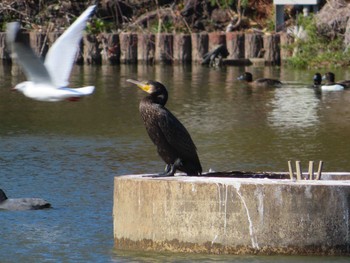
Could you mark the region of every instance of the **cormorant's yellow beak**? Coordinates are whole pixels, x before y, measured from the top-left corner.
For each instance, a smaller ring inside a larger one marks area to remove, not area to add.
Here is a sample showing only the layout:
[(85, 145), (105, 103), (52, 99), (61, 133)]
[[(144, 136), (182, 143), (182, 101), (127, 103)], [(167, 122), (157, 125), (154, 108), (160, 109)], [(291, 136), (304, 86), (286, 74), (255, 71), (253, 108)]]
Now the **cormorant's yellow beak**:
[(150, 93), (152, 86), (148, 84), (137, 80), (127, 79), (126, 81), (137, 85), (140, 88), (145, 91), (145, 92)]

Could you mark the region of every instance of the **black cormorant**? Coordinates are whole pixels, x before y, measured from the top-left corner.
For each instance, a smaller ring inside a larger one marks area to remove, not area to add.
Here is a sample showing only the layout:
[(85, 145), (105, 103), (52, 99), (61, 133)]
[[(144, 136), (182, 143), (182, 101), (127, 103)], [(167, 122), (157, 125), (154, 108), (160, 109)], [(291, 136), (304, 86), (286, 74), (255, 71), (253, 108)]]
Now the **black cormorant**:
[(248, 84), (254, 87), (280, 87), (282, 86), (282, 82), (278, 80), (274, 79), (264, 78), (260, 78), (253, 81), (253, 77), (251, 73), (250, 72), (246, 72), (239, 77), (236, 79), (246, 81)]
[(196, 147), (189, 133), (179, 120), (165, 107), (168, 97), (168, 93), (164, 85), (155, 81), (148, 81), (144, 82), (128, 79), (127, 81), (137, 85), (140, 88), (150, 94), (142, 99), (139, 105), (139, 110), (145, 126), (151, 140), (157, 147), (158, 153), (166, 164), (165, 171), (155, 177), (173, 176), (177, 169), (188, 174), (186, 175), (200, 175), (202, 172), (202, 168), (197, 154)]

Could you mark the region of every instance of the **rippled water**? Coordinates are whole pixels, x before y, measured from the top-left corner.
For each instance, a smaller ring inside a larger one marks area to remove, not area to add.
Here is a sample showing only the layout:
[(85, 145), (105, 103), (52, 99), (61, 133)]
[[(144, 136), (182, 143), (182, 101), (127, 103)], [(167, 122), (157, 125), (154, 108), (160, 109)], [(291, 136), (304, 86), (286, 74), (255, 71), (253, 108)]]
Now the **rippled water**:
[[(169, 89), (168, 107), (187, 127), (196, 143), (204, 170), (218, 170), (287, 171), (287, 160), (301, 160), (304, 165), (310, 160), (324, 160), (324, 171), (350, 171), (350, 165), (348, 161), (350, 140), (350, 91), (319, 94), (309, 87), (314, 72), (293, 70), (282, 68), (250, 68), (230, 67), (218, 70), (197, 66), (155, 66), (75, 67), (71, 80), (72, 87), (94, 84), (96, 88), (95, 94), (78, 102), (43, 103), (30, 100), (20, 94), (10, 91), (10, 87), (24, 79), (17, 67), (0, 66), (0, 186), (10, 197), (41, 197), (52, 203), (53, 209), (38, 211), (0, 211), (0, 262), (187, 262), (191, 261), (204, 262), (224, 261), (229, 262), (346, 262), (347, 258), (322, 257), (288, 257), (220, 256), (114, 251), (113, 244), (112, 205), (113, 179), (115, 175), (160, 172), (164, 165), (158, 156), (145, 131), (138, 113), (138, 103), (145, 93), (125, 81), (129, 78), (153, 79), (163, 82)], [(235, 80), (244, 70), (249, 70), (257, 77), (273, 77), (282, 79), (287, 85), (280, 89), (253, 89)], [(350, 74), (343, 70), (336, 70), (338, 79), (350, 79)]]

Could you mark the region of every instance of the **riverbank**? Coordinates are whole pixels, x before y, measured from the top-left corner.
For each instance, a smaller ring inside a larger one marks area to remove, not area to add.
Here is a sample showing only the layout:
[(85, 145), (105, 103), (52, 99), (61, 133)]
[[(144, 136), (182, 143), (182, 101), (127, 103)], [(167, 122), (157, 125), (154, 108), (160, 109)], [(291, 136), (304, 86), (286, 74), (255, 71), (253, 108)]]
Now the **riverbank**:
[[(262, 34), (263, 33), (221, 32), (213, 32), (211, 33), (173, 34), (168, 33), (152, 34), (130, 33), (122, 33), (118, 34), (110, 33), (102, 33), (94, 35), (90, 34), (84, 36), (79, 54), (76, 59), (76, 64), (134, 64), (138, 63), (155, 64), (163, 63), (174, 64), (201, 63), (204, 55), (219, 45), (224, 45), (230, 54), (223, 61), (227, 64), (240, 65), (245, 64), (274, 65), (279, 65), (291, 54), (282, 47), (291, 42), (291, 38), (288, 37), (286, 33)], [(31, 31), (33, 32), (23, 33), (25, 38), (38, 55), (45, 56), (49, 48), (60, 35), (57, 33), (45, 33)], [(11, 57), (6, 46), (6, 33), (0, 33), (0, 59), (6, 62), (11, 62)]]

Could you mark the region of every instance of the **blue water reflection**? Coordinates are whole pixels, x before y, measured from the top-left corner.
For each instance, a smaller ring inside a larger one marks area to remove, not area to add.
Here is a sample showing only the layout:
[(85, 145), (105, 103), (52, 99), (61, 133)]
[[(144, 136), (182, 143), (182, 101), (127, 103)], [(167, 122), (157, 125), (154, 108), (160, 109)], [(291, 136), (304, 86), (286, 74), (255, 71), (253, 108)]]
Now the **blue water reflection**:
[[(153, 67), (141, 66), (98, 66), (75, 67), (71, 79), (72, 87), (93, 84), (97, 87), (95, 94), (79, 102), (44, 103), (30, 100), (21, 95), (9, 91), (10, 87), (25, 78), (18, 69), (0, 65), (0, 187), (11, 197), (38, 197), (48, 200), (54, 208), (42, 211), (20, 211), (16, 212), (0, 211), (1, 229), (0, 262), (190, 262), (194, 261), (207, 262), (299, 262), (300, 258), (290, 257), (241, 257), (125, 252), (113, 250), (112, 201), (114, 175), (161, 172), (163, 165), (145, 131), (138, 112), (138, 102), (144, 95), (140, 90), (128, 84), (125, 79), (156, 79), (168, 86), (169, 96), (168, 108), (183, 122), (190, 132), (197, 146), (204, 170), (224, 170), (287, 171), (287, 160), (324, 160), (326, 171), (350, 171), (350, 165), (347, 159), (349, 152), (350, 111), (347, 106), (350, 100), (350, 92), (319, 94), (309, 87), (314, 73), (280, 68), (248, 68), (257, 77), (267, 76), (281, 79), (288, 84), (283, 89), (259, 90), (250, 88), (235, 79), (247, 68), (231, 67), (216, 70), (198, 66), (157, 66)], [(345, 258), (317, 258), (309, 257), (301, 259), (310, 262), (345, 262)], [(338, 69), (337, 79), (345, 78), (347, 73)]]

